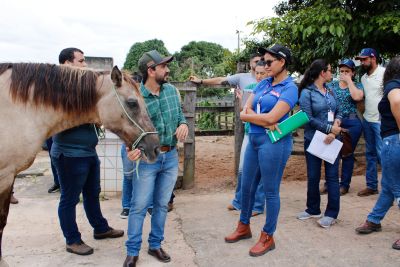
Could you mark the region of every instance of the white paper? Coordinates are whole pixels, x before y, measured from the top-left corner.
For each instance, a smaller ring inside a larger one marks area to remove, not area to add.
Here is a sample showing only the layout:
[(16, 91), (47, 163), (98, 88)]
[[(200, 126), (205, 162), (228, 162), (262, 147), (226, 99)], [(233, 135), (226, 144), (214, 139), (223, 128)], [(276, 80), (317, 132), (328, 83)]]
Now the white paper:
[(317, 130), (315, 133), (313, 138), (307, 150), (307, 152), (328, 162), (333, 165), (342, 147), (343, 143), (340, 141), (336, 139), (331, 142), (331, 144), (325, 144), (324, 141), (327, 136), (327, 135)]

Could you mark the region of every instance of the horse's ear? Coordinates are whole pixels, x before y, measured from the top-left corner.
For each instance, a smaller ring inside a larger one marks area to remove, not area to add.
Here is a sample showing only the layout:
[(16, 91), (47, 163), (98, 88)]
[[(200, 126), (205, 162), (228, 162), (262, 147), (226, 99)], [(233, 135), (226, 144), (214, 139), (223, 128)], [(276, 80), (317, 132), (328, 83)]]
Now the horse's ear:
[(111, 73), (111, 78), (113, 82), (116, 87), (120, 87), (122, 83), (122, 74), (118, 67), (116, 66), (114, 66)]

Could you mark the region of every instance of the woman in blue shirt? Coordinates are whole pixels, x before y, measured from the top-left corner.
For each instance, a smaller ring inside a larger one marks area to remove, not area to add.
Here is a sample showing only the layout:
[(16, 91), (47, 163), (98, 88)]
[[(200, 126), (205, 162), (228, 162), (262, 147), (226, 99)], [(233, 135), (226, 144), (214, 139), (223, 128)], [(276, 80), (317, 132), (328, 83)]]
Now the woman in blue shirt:
[(250, 256), (260, 256), (275, 248), (273, 236), (276, 228), (280, 207), (280, 198), (279, 191), (281, 180), (286, 163), (291, 153), (292, 147), (292, 136), (288, 135), (275, 143), (271, 143), (265, 128), (272, 126), (288, 117), (288, 114), (297, 102), (298, 98), (297, 87), (288, 73), (287, 68), (291, 61), (291, 54), (288, 48), (278, 44), (268, 49), (260, 48), (259, 51), (263, 54), (267, 72), (270, 77), (261, 81), (250, 96), (240, 116), (243, 121), (250, 122), (249, 143), (246, 149), (244, 160), (242, 186), (242, 208), (238, 225), (235, 231), (224, 239), (227, 243), (232, 243), (244, 239), (252, 237), (250, 226), (250, 219), (256, 190), (260, 180), (263, 184), (266, 202), (266, 221), (261, 233), (259, 240), (249, 251)]
[[(321, 165), (323, 160), (306, 151), (316, 131), (317, 130), (326, 134), (325, 144), (330, 144), (341, 132), (340, 122), (341, 118), (336, 100), (332, 91), (325, 84), (332, 80), (332, 69), (329, 63), (323, 59), (316, 59), (306, 71), (299, 87), (301, 93), (299, 103), (302, 110), (306, 112), (310, 120), (305, 126), (304, 131), (304, 146), (306, 159), (308, 183), (307, 186), (307, 209), (299, 214), (297, 218), (301, 220), (309, 219), (313, 217), (318, 219), (322, 216), (320, 208), (320, 198), (319, 185), (321, 173)], [(321, 227), (328, 228), (335, 222), (339, 212), (340, 200), (338, 170), (338, 157), (333, 164), (324, 161), (326, 181), (328, 193), (328, 202), (324, 217), (317, 222)]]
[[(364, 96), (362, 83), (352, 82), (355, 74), (355, 65), (353, 61), (349, 59), (343, 59), (339, 65), (340, 76), (339, 81), (334, 81), (327, 85), (334, 93), (340, 107), (342, 118), (341, 123), (341, 127), (347, 130), (351, 138), (352, 149), (352, 153), (348, 155), (341, 155), (342, 165), (341, 171), (340, 194), (343, 195), (348, 193), (354, 168), (354, 150), (355, 150), (362, 132), (362, 125), (361, 121), (357, 115), (357, 110), (356, 101), (362, 100)], [(326, 194), (326, 186), (324, 190)]]

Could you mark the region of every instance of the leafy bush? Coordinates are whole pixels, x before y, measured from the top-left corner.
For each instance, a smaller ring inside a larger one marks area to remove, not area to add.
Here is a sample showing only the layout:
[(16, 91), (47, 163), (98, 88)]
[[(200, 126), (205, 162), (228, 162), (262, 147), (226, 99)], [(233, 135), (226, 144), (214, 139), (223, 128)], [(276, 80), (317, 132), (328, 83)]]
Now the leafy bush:
[[(216, 112), (202, 112), (199, 117), (199, 118), (197, 122), (197, 127), (202, 130), (207, 130), (218, 129), (217, 120), (216, 122), (217, 114)], [(216, 106), (214, 103), (210, 103), (209, 101), (205, 100), (206, 101), (199, 102), (199, 106), (207, 107)]]

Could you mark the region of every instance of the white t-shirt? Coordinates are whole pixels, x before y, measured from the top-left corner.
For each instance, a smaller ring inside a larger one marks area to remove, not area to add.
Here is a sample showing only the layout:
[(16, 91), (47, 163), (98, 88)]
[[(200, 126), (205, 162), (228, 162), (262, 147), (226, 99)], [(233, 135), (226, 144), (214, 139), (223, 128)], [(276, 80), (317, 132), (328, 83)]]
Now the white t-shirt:
[(380, 122), (380, 117), (378, 109), (378, 105), (383, 95), (383, 78), (385, 70), (386, 69), (379, 65), (371, 75), (365, 74), (361, 77), (361, 82), (364, 88), (365, 100), (365, 111), (363, 115), (366, 121), (371, 122)]

